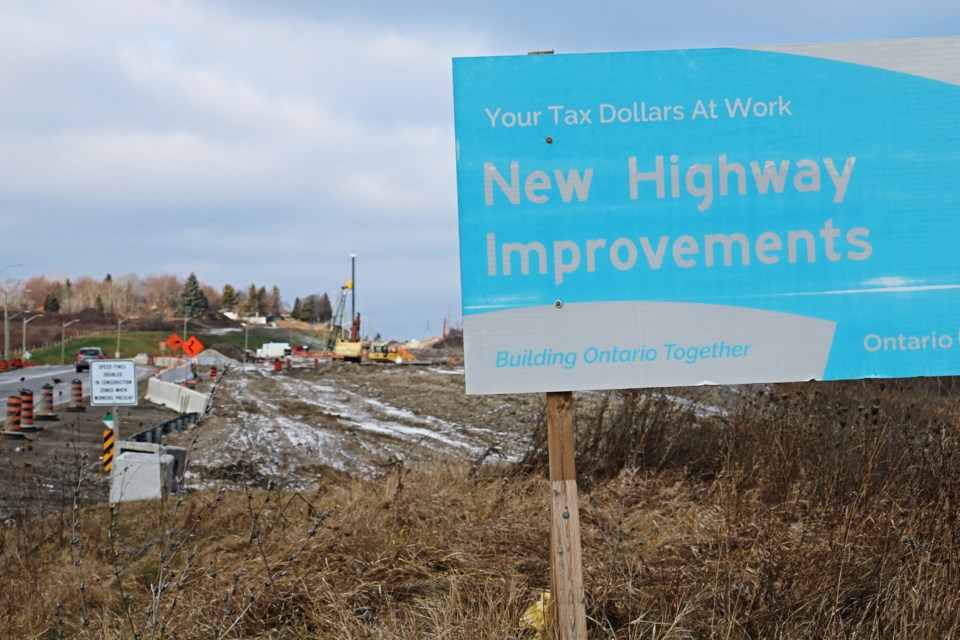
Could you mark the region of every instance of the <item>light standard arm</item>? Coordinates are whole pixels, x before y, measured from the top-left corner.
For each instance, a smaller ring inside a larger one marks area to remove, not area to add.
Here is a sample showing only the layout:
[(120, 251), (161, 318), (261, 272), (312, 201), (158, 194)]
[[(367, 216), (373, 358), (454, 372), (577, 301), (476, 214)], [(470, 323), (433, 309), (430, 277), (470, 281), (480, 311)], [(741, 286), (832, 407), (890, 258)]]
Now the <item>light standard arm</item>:
[(72, 324), (79, 322), (79, 319), (75, 319), (73, 320), (62, 324), (61, 337), (61, 363), (65, 365), (65, 329)]
[(184, 317), (184, 321), (182, 341), (181, 348), (181, 355), (185, 358), (187, 357), (186, 346), (185, 346), (188, 340), (187, 329), (188, 331), (188, 320), (195, 318), (192, 316), (190, 316), (185, 313)]
[(121, 325), (127, 319), (118, 319), (117, 328), (117, 342), (115, 356), (116, 360), (120, 358), (120, 347)]
[(8, 294), (6, 288), (3, 291), (3, 302), (4, 324), (4, 346), (3, 357), (4, 361), (9, 361), (9, 340), (10, 342), (9, 327), (8, 300)]
[(29, 322), (35, 319), (39, 318), (43, 316), (43, 314), (38, 314), (28, 318), (26, 317), (23, 318), (22, 345), (21, 357), (24, 357), (27, 352), (27, 347), (26, 326)]
[[(9, 343), (10, 339), (9, 328), (8, 299), (8, 293), (6, 288), (4, 288), (3, 293), (4, 319), (4, 350), (3, 355), (5, 361), (9, 361)], [(9, 264), (0, 269), (0, 274), (10, 268), (24, 266), (21, 264)]]

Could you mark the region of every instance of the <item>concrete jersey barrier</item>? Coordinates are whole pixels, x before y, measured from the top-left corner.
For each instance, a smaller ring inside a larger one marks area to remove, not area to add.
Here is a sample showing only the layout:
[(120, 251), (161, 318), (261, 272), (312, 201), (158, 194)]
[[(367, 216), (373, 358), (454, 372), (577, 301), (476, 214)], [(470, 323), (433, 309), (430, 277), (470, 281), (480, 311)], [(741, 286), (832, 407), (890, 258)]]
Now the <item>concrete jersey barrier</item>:
[(145, 400), (162, 405), (182, 413), (189, 413), (194, 412), (203, 415), (207, 409), (211, 400), (209, 395), (185, 388), (179, 385), (153, 377), (148, 382), (148, 388)]
[(166, 357), (155, 359), (155, 364), (163, 368), (155, 374), (155, 378), (165, 381), (175, 383), (180, 383), (189, 379), (192, 374), (189, 362), (179, 358), (172, 358)]

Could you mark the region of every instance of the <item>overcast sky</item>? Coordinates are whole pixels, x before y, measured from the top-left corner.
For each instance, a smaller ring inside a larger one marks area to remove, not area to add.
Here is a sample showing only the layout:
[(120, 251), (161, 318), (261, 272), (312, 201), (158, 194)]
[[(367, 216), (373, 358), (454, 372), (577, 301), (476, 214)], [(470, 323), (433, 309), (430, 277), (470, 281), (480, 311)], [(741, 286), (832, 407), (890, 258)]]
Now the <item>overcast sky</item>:
[(0, 218), (3, 238), (0, 265), (24, 263), (3, 278), (171, 274), (184, 278), (191, 272), (215, 288), (279, 285), (285, 300), (328, 291), (333, 300), (349, 270), (351, 252), (357, 254), (357, 305), (370, 330), (392, 338), (420, 338), (437, 334), (448, 313), (459, 323), (460, 307), (451, 60), (459, 56), (509, 55), (549, 49), (564, 53), (866, 40), (960, 34), (960, 4), (955, 0), (899, 2), (876, 0), (786, 2), (689, 0), (616, 2), (520, 1), (329, 2), (318, 0), (0, 0)]

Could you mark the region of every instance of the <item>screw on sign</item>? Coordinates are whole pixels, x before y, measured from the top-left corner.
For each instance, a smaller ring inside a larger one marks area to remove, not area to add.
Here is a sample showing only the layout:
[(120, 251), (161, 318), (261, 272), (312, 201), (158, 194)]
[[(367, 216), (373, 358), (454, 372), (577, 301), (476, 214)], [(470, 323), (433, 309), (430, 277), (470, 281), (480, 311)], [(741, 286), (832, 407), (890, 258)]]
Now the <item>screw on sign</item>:
[(194, 357), (204, 350), (204, 346), (195, 336), (190, 338), (182, 345), (185, 353), (191, 357)]

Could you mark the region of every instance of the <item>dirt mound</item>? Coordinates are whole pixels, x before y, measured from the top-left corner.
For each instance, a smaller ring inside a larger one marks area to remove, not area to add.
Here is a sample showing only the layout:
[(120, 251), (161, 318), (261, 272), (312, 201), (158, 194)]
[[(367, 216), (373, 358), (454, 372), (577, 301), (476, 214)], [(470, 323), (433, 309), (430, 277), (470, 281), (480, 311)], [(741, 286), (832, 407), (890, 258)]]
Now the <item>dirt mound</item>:
[(128, 321), (126, 326), (128, 331), (159, 331), (170, 330), (171, 323), (160, 316), (150, 316), (141, 318), (133, 318)]
[(225, 343), (215, 343), (209, 348), (218, 352), (224, 356), (238, 362), (243, 362), (245, 358), (244, 350), (238, 346)]
[(108, 323), (108, 321), (112, 321), (104, 312), (89, 308), (83, 310), (76, 316), (81, 322), (81, 324), (91, 324), (100, 325)]
[(438, 341), (431, 346), (431, 348), (436, 350), (453, 349), (463, 349), (464, 343), (462, 335), (458, 334), (449, 336), (446, 338)]
[(243, 324), (229, 318), (218, 311), (211, 310), (206, 312), (203, 316), (192, 321), (205, 327), (212, 328), (218, 328), (239, 327)]

